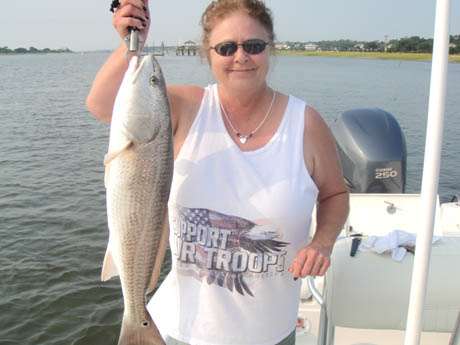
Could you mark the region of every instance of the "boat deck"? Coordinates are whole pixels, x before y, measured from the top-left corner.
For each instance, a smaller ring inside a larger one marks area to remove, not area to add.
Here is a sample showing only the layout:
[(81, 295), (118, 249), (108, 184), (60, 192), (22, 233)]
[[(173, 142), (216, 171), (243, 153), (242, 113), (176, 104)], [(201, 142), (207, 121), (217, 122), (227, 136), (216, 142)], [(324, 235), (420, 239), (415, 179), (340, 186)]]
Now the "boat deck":
[[(405, 331), (395, 330), (383, 330), (359, 329), (336, 327), (335, 332), (335, 345), (404, 345), (405, 335)], [(298, 328), (296, 340), (296, 345), (317, 345), (317, 339), (319, 326), (320, 308), (317, 302), (312, 299), (302, 302), (298, 313), (307, 319), (306, 329)], [(448, 345), (452, 333), (445, 333), (423, 332), (420, 345)]]

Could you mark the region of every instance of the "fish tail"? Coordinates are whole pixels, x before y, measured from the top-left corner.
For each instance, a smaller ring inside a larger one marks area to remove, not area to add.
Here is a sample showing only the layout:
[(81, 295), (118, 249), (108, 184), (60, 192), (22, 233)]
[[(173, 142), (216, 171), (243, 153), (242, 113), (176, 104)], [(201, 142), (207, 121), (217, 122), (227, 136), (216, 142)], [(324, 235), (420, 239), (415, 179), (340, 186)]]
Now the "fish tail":
[(123, 317), (120, 336), (119, 340), (118, 345), (166, 345), (162, 338), (156, 326), (148, 313), (146, 315), (146, 320), (142, 321), (139, 325), (133, 324), (132, 320), (127, 320), (126, 316)]

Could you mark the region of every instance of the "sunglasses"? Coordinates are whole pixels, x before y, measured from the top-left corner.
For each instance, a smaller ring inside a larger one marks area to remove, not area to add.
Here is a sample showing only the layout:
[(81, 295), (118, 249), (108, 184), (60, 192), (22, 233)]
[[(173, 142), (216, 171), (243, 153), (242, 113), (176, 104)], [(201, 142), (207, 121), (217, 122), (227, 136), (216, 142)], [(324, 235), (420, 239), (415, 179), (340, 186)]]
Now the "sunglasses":
[(213, 47), (210, 47), (210, 49), (214, 49), (219, 55), (224, 56), (231, 56), (235, 54), (239, 46), (242, 46), (243, 50), (248, 54), (255, 55), (259, 54), (264, 51), (268, 43), (260, 39), (252, 39), (242, 42), (244, 43), (239, 43), (231, 41), (222, 42), (217, 44)]

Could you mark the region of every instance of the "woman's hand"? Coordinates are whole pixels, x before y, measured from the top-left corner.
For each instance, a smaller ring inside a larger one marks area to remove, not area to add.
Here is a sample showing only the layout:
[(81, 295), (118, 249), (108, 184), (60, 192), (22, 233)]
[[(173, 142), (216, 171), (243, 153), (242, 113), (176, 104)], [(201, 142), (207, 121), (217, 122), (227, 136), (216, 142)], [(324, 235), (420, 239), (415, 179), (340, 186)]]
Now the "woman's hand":
[(113, 25), (122, 39), (124, 39), (129, 34), (132, 27), (139, 29), (140, 34), (145, 42), (147, 38), (148, 31), (150, 26), (150, 15), (148, 7), (148, 0), (121, 0), (119, 7), (116, 8), (113, 17)]
[(331, 260), (330, 259), (332, 248), (325, 246), (312, 242), (307, 246), (301, 249), (297, 254), (289, 270), (292, 274), (295, 281), (298, 277), (305, 278), (307, 275), (312, 276), (323, 276), (327, 270), (330, 265)]

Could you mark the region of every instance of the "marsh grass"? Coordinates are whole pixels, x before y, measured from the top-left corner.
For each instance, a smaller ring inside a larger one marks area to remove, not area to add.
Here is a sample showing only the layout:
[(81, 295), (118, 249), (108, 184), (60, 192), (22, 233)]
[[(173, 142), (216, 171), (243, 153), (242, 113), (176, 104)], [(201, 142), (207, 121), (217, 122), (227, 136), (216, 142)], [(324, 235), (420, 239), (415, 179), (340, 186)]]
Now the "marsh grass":
[[(276, 51), (275, 54), (284, 55), (312, 56), (342, 57), (364, 58), (385, 59), (412, 60), (431, 61), (432, 54), (420, 53), (393, 53), (371, 52), (342, 52), (320, 51)], [(454, 62), (460, 63), (460, 55), (449, 55), (449, 61)]]

